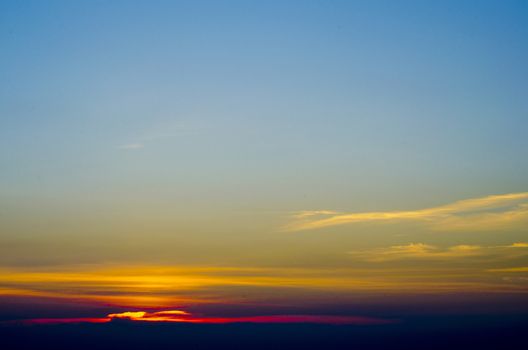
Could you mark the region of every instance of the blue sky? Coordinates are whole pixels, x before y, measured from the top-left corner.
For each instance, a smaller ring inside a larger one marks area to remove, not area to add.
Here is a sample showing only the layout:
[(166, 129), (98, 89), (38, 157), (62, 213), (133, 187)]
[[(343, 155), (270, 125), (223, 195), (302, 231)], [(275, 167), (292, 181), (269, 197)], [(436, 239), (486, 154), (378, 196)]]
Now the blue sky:
[[(524, 1), (267, 1), (4, 1), (0, 6), (0, 168), (0, 192), (3, 209), (10, 218), (9, 230), (22, 225), (12, 218), (52, 217), (63, 225), (62, 213), (89, 216), (102, 223), (115, 211), (150, 222), (148, 212), (180, 222), (207, 212), (218, 216), (216, 223), (229, 232), (229, 221), (235, 215), (263, 215), (266, 228), (276, 227), (285, 214), (303, 210), (374, 211), (419, 209), (495, 194), (518, 193), (527, 190), (528, 106), (526, 95), (528, 78), (527, 5)], [(43, 231), (66, 230), (52, 225)], [(31, 224), (25, 231), (35, 232)]]
[[(461, 1), (429, 2), (338, 1), (194, 2), (51, 1), (3, 2), (1, 20), (1, 132), (2, 192), (15, 196), (78, 188), (91, 192), (96, 186), (140, 185), (161, 181), (174, 182), (178, 176), (189, 186), (226, 186), (216, 183), (218, 176), (230, 186), (246, 185), (254, 191), (280, 189), (279, 199), (288, 200), (288, 186), (292, 198), (313, 189), (325, 204), (353, 205), (339, 194), (400, 200), (402, 195), (416, 190), (454, 199), (455, 193), (470, 195), (516, 191), (526, 186), (527, 106), (525, 97), (527, 77), (526, 3), (522, 1), (486, 2)], [(143, 144), (143, 149), (126, 153), (117, 148), (129, 144)], [(323, 183), (328, 184), (325, 195), (315, 187)]]

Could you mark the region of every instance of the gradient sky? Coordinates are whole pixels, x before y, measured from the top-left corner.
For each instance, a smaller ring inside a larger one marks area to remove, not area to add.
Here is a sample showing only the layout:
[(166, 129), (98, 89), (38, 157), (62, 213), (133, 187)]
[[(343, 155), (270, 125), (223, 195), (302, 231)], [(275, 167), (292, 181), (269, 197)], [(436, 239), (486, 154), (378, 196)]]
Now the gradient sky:
[[(362, 314), (383, 314), (386, 305), (421, 300), (428, 305), (455, 305), (464, 297), (497, 312), (511, 312), (518, 300), (527, 301), (528, 280), (528, 2), (517, 1), (1, 1), (0, 10), (0, 305), (16, 316), (19, 298), (36, 304), (52, 300), (70, 311), (53, 316), (86, 317), (85, 307), (111, 307), (113, 311), (206, 307), (222, 317), (232, 312), (230, 306), (250, 305), (258, 315), (319, 307), (318, 312), (333, 314), (370, 305)], [(24, 317), (49, 316), (50, 311), (35, 316), (25, 311)]]

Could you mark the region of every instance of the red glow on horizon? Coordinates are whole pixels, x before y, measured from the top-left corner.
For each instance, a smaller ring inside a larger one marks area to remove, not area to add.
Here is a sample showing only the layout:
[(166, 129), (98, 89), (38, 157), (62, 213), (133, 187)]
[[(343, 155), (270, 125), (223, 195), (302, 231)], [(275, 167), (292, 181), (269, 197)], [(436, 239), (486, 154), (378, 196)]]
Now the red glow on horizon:
[(31, 324), (52, 324), (75, 323), (105, 323), (114, 321), (155, 322), (166, 322), (187, 323), (210, 324), (249, 323), (257, 323), (261, 324), (272, 323), (276, 324), (299, 323), (324, 324), (341, 325), (377, 325), (394, 323), (395, 320), (356, 316), (309, 315), (278, 315), (256, 316), (234, 317), (196, 317), (187, 312), (180, 310), (166, 310), (157, 312), (135, 311), (130, 311), (108, 314), (107, 317), (99, 318), (48, 318), (24, 320), (22, 323)]
[(201, 323), (212, 323), (216, 324), (239, 323), (257, 323), (261, 324), (272, 323), (303, 323), (322, 324), (345, 325), (370, 325), (394, 323), (394, 320), (389, 320), (365, 317), (351, 316), (312, 315), (271, 315), (267, 316), (253, 316), (243, 317), (221, 318), (206, 318), (196, 319), (190, 322)]

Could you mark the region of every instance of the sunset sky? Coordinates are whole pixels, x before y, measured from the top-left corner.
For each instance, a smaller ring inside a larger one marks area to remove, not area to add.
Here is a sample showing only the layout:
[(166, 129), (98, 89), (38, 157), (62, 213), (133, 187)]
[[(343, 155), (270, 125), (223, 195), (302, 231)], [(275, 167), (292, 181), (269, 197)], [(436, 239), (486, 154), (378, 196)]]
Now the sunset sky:
[(192, 322), (296, 322), (370, 324), (401, 322), (408, 314), (477, 313), (511, 314), (528, 312), (528, 1), (154, 1), (1, 1), (0, 13), (0, 321), (57, 322), (79, 320), (106, 322), (114, 318)]

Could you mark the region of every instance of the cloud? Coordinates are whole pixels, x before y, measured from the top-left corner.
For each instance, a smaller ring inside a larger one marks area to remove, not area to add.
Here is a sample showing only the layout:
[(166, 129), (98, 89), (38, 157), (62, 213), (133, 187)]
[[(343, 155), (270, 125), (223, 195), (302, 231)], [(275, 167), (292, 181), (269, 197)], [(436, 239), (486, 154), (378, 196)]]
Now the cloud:
[(303, 211), (292, 215), (292, 221), (283, 227), (283, 231), (301, 231), (349, 224), (369, 222), (387, 222), (410, 221), (421, 222), (436, 230), (490, 230), (507, 227), (511, 227), (523, 222), (528, 222), (528, 192), (523, 192), (483, 197), (464, 200), (441, 206), (416, 210), (402, 211), (389, 211), (354, 213), (337, 213), (331, 210)]
[(502, 268), (490, 269), (487, 271), (494, 272), (528, 272), (528, 267), (524, 267), (524, 266), (522, 267), (518, 267)]
[(189, 121), (185, 122), (181, 121), (171, 121), (166, 123), (162, 123), (154, 126), (144, 133), (142, 137), (138, 138), (141, 140), (150, 141), (154, 141), (177, 137), (179, 137), (184, 134), (195, 133), (203, 131), (207, 129), (208, 127), (202, 123), (196, 121), (196, 120), (191, 123)]
[(180, 136), (185, 133), (191, 133), (200, 132), (206, 128), (202, 125), (191, 125), (180, 121), (178, 122), (173, 122), (157, 125), (146, 132), (132, 137), (137, 142), (120, 145), (118, 148), (124, 150), (137, 150), (145, 147), (145, 144), (149, 144), (153, 142)]
[(133, 143), (129, 144), (126, 144), (119, 146), (119, 149), (126, 150), (135, 150), (139, 149), (144, 148), (144, 144), (140, 143)]
[(378, 248), (349, 252), (349, 254), (358, 259), (370, 262), (382, 262), (400, 260), (420, 259), (431, 260), (444, 260), (475, 257), (504, 258), (511, 259), (528, 255), (528, 247), (528, 243), (520, 242), (509, 245), (491, 246), (465, 245), (457, 245), (445, 248), (435, 246), (422, 243), (413, 243), (382, 248)]
[(511, 247), (520, 248), (528, 248), (528, 243), (523, 242), (519, 242), (517, 243), (513, 243)]
[(167, 311), (149, 312), (143, 311), (139, 311), (116, 313), (109, 314), (107, 317), (111, 319), (124, 319), (137, 321), (158, 322), (188, 322), (190, 314), (187, 312), (180, 310), (165, 310)]
[[(489, 277), (489, 271), (483, 270), (482, 265), (474, 266), (469, 265), (455, 269), (450, 266), (437, 266), (433, 269), (426, 264), (415, 264), (411, 266), (394, 265), (389, 268), (376, 264), (367, 267), (297, 268), (275, 267), (262, 268), (136, 265), (87, 266), (74, 268), (27, 270), (23, 268), (0, 269), (0, 298), (52, 299), (67, 302), (83, 303), (139, 309), (168, 308), (178, 305), (257, 303), (270, 304), (295, 303), (315, 297), (323, 299), (330, 295), (348, 298), (354, 295), (367, 295), (372, 298), (387, 293), (404, 294), (411, 293), (478, 292), (486, 291), (509, 292), (518, 290), (519, 286), (506, 284)], [(436, 259), (484, 254), (486, 247), (461, 245), (443, 249), (421, 243), (411, 245), (390, 247), (385, 250), (355, 252), (360, 259), (372, 261), (430, 257)], [(508, 254), (528, 254), (528, 249), (516, 245), (491, 248), (486, 254), (494, 254), (503, 250), (509, 250)], [(157, 317), (167, 317), (158, 313)]]
[(302, 211), (294, 214), (293, 217), (297, 219), (303, 219), (308, 217), (324, 215), (334, 215), (339, 214), (339, 213), (335, 211), (325, 210), (319, 210), (317, 211)]

